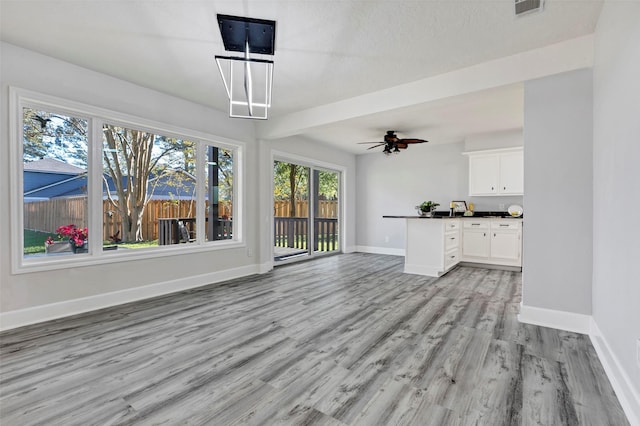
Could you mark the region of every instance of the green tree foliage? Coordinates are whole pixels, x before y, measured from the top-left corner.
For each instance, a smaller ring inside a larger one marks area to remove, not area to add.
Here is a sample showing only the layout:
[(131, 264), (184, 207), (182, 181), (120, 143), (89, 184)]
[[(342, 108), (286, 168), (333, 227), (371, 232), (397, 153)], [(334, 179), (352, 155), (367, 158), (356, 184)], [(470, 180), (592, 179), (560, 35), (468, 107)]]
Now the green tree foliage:
[(296, 200), (301, 200), (308, 199), (309, 168), (289, 163), (276, 161), (274, 164), (274, 198), (277, 200), (289, 200), (289, 217), (296, 217), (295, 207), (296, 205)]
[[(274, 161), (274, 200), (289, 200), (289, 216), (294, 218), (296, 201), (309, 200), (309, 178), (310, 168), (285, 162)], [(338, 195), (338, 172), (318, 171), (318, 197), (322, 199), (331, 200), (337, 199)]]
[(336, 200), (338, 195), (338, 173), (334, 172), (320, 171), (318, 172), (319, 190), (319, 196), (327, 200)]
[(28, 162), (46, 158), (53, 158), (80, 167), (86, 168), (87, 162), (87, 134), (88, 128), (86, 119), (67, 116), (29, 108), (25, 108), (23, 112), (23, 159)]

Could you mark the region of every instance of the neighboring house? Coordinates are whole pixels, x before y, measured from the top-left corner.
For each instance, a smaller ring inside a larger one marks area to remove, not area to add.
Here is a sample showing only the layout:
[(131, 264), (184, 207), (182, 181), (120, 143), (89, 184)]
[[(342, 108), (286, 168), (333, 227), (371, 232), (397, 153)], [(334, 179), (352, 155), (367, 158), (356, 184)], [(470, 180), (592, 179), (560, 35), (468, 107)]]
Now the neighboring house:
[(86, 194), (87, 179), (86, 172), (83, 168), (77, 167), (55, 159), (49, 158), (45, 158), (35, 161), (24, 163), (23, 175), (24, 193), (24, 201), (27, 202), (46, 200), (53, 198), (81, 196)]
[[(29, 202), (45, 200), (55, 198), (85, 196), (87, 188), (87, 179), (86, 170), (52, 158), (45, 158), (24, 164), (23, 178), (24, 184), (24, 201)], [(180, 199), (187, 200), (195, 198), (195, 177), (184, 171), (179, 170), (172, 173), (158, 177), (150, 177), (149, 186), (153, 193), (151, 199), (160, 200), (176, 200)], [(113, 198), (117, 198), (114, 182), (110, 176), (106, 176), (106, 180)]]

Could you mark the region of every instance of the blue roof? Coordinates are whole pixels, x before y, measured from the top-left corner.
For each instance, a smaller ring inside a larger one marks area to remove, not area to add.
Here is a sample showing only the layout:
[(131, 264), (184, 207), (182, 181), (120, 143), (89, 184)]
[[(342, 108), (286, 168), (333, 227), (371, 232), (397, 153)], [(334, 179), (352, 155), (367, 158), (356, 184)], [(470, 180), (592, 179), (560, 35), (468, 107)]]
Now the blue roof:
[(61, 174), (36, 172), (24, 171), (24, 198), (37, 198), (41, 199), (46, 198), (66, 197), (75, 196), (86, 195), (87, 185), (87, 179), (86, 174), (71, 176), (67, 174)]

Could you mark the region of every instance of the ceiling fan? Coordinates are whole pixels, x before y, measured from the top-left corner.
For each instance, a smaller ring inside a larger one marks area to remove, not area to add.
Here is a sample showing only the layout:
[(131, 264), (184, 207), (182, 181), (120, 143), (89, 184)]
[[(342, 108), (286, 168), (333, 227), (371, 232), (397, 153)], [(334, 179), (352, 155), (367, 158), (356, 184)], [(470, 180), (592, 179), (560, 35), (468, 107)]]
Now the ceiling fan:
[(386, 155), (393, 153), (399, 153), (401, 149), (406, 149), (409, 144), (421, 143), (425, 143), (429, 141), (420, 139), (410, 138), (398, 138), (394, 130), (388, 130), (384, 136), (384, 141), (372, 142), (362, 142), (359, 144), (376, 144), (368, 149), (373, 149), (384, 145), (383, 153)]

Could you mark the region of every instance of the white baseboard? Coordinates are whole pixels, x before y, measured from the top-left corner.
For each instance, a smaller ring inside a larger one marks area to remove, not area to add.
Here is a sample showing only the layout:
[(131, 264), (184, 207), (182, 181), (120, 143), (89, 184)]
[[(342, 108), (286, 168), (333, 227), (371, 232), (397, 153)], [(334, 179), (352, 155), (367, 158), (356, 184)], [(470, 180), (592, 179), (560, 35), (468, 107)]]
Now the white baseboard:
[(360, 246), (356, 246), (356, 251), (361, 252), (375, 254), (379, 254), (399, 256), (405, 256), (405, 249), (390, 248), (370, 246), (362, 246), (358, 245)]
[(595, 320), (591, 317), (590, 325), (591, 329), (590, 336), (592, 343), (608, 377), (631, 426), (640, 426), (640, 391), (633, 386), (634, 381), (629, 376), (621, 366), (615, 354), (602, 334)]
[(241, 277), (268, 271), (269, 265), (252, 265), (205, 274), (139, 287), (44, 305), (0, 313), (0, 332), (28, 325), (60, 318), (149, 298), (186, 290)]
[(273, 261), (269, 261), (258, 265), (258, 272), (259, 274), (263, 274), (268, 272), (274, 269), (274, 263)]
[(591, 316), (587, 315), (548, 309), (524, 305), (521, 304), (518, 319), (520, 322), (547, 327), (574, 332), (584, 334), (589, 334), (590, 330), (590, 320)]
[(433, 267), (429, 266), (410, 264), (405, 263), (404, 268), (404, 273), (421, 275), (426, 276), (434, 277), (438, 277), (442, 275), (440, 267), (434, 266)]
[(349, 245), (351, 246), (346, 246), (344, 250), (343, 249), (343, 253), (353, 253), (358, 251), (357, 248), (357, 246)]
[(617, 358), (601, 332), (592, 316), (522, 305), (517, 319), (521, 322), (589, 335), (592, 343), (605, 370), (607, 376), (629, 421), (632, 426), (640, 426), (640, 398), (639, 391), (634, 386), (633, 381), (621, 366)]

